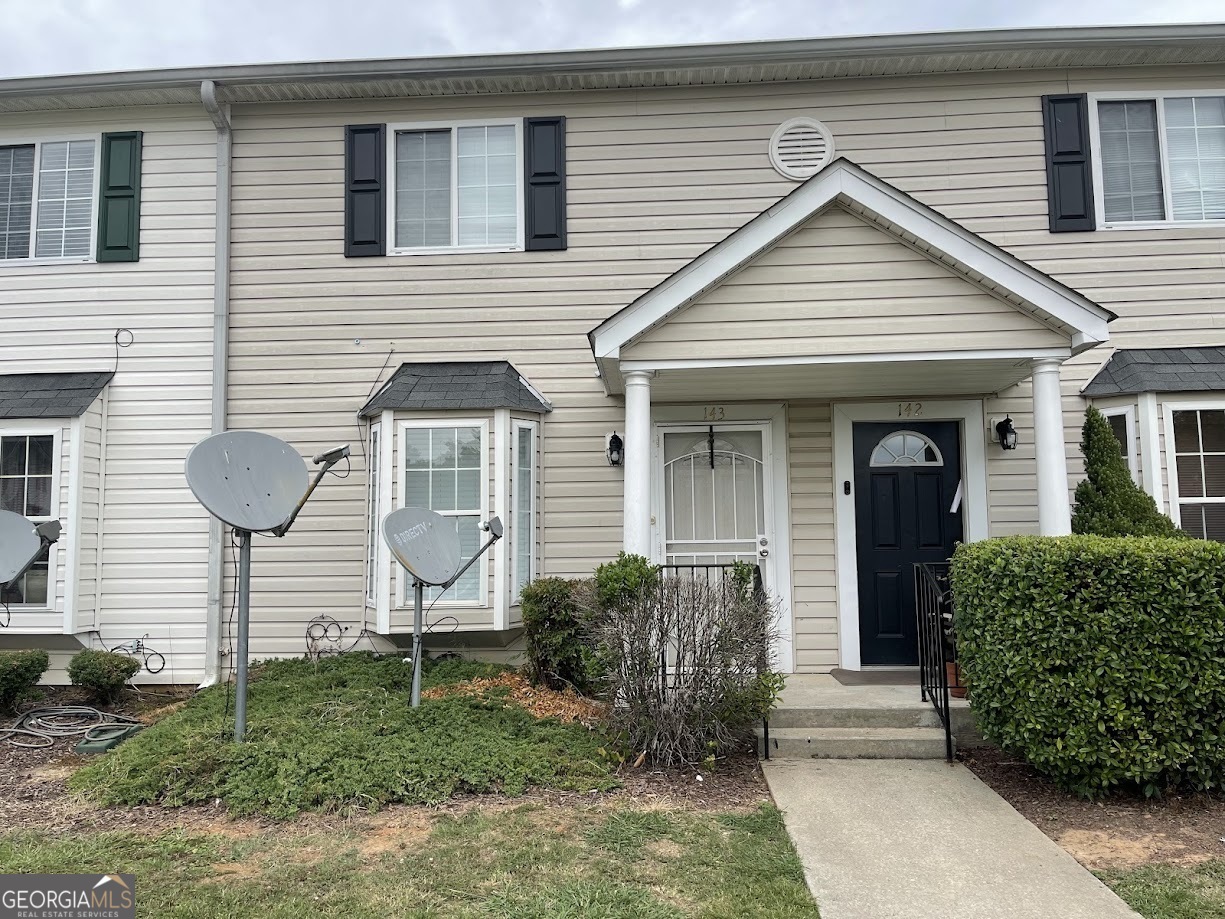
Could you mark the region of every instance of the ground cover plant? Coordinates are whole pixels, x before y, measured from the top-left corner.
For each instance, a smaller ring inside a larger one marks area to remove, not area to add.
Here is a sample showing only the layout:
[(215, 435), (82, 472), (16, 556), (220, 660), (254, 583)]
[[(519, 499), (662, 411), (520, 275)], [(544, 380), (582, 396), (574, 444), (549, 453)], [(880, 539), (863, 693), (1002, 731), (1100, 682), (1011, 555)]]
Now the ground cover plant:
[[(306, 809), (373, 809), (392, 802), (438, 803), (460, 792), (520, 793), (532, 786), (590, 790), (615, 785), (607, 738), (587, 727), (539, 718), (494, 696), (454, 694), (424, 700), (419, 710), (408, 707), (412, 668), (399, 658), (354, 653), (317, 661), (276, 659), (254, 670), (248, 705), (248, 742), (232, 744), (232, 707), (227, 686), (216, 686), (195, 696), (186, 706), (76, 773), (70, 785), (98, 803), (183, 805), (220, 799), (234, 813), (260, 813), (284, 819)], [(486, 664), (452, 661), (428, 666), (422, 681), (425, 688), (495, 675), (507, 669)]]
[(38, 831), (0, 832), (0, 872), (73, 872), (90, 868), (135, 874), (140, 915), (190, 919), (257, 915), (267, 919), (297, 919), (302, 916), (378, 919), (388, 916), (531, 919), (669, 919), (692, 916), (715, 919), (815, 919), (818, 915), (805, 886), (800, 863), (787, 838), (778, 811), (767, 805), (736, 813), (665, 810), (644, 811), (625, 806), (564, 806), (531, 804), (512, 808), (471, 808), (456, 815), (414, 813), (386, 821), (369, 832), (345, 823), (313, 831), (285, 825), (242, 836), (176, 831), (161, 834), (121, 832), (60, 836)]
[(1175, 787), (1194, 790), (1219, 789), (1225, 781), (1225, 642), (1225, 544), (1184, 538), (1067, 536), (1059, 538), (1011, 537), (957, 547), (951, 571), (959, 655), (980, 729), (991, 742), (1018, 754), (1069, 791), (1090, 798), (1121, 788), (1156, 795)]

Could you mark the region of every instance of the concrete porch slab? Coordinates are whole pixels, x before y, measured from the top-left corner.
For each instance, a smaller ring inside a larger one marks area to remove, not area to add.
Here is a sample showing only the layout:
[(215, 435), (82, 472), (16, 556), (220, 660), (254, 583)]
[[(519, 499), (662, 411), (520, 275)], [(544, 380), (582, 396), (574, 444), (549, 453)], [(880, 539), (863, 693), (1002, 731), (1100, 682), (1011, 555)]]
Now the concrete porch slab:
[(808, 883), (823, 919), (1128, 919), (1139, 918), (1104, 885), (964, 767), (936, 761), (842, 760), (764, 762), (766, 779), (802, 861)]

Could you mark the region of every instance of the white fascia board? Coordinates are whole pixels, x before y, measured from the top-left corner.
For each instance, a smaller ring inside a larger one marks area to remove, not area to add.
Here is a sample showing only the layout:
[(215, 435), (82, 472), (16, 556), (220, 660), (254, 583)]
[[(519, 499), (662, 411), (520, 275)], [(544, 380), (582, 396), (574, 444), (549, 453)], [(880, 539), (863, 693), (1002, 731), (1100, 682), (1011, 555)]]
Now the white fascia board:
[(1024, 302), (1018, 307), (1046, 324), (1048, 316), (1073, 331), (1072, 346), (1075, 353), (1107, 341), (1111, 313), (992, 244), (904, 194), (845, 159), (840, 159), (598, 327), (592, 334), (592, 348), (597, 361), (619, 358), (620, 348), (663, 321), (754, 260), (834, 202), (857, 205), (886, 222), (880, 229), (904, 241), (898, 231), (914, 236), (935, 251), (926, 254), (948, 256), (963, 273), (980, 277)]

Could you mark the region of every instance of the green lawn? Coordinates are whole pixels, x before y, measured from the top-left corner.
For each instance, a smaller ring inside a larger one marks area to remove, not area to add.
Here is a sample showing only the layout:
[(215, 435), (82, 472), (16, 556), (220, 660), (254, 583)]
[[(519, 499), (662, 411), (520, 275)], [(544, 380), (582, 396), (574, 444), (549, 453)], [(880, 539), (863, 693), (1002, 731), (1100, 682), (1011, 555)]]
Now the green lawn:
[(1225, 860), (1215, 860), (1193, 867), (1159, 865), (1123, 871), (1119, 870), (1099, 873), (1103, 880), (1134, 909), (1147, 919), (1225, 919)]
[(357, 919), (395, 917), (507, 917), (511, 919), (656, 919), (683, 917), (787, 919), (818, 916), (777, 810), (767, 806), (746, 814), (711, 814), (601, 806), (547, 806), (528, 804), (511, 809), (475, 809), (460, 816), (442, 816), (415, 830), (392, 820), (381, 826), (308, 834), (289, 825), (241, 840), (215, 835), (114, 833), (56, 838), (35, 832), (0, 833), (0, 872), (134, 872), (139, 915), (191, 919), (257, 916), (266, 919), (298, 919), (306, 915)]

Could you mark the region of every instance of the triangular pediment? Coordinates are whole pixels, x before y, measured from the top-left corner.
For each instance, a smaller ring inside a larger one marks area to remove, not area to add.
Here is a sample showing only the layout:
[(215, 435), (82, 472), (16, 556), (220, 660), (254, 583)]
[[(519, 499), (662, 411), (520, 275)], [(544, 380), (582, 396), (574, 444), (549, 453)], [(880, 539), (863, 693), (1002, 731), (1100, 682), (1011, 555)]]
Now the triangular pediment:
[(808, 357), (857, 349), (856, 353), (922, 352), (952, 345), (996, 350), (994, 343), (1017, 348), (1061, 347), (1074, 353), (1108, 340), (1107, 324), (1114, 314), (846, 160), (840, 159), (599, 326), (589, 338), (609, 391), (617, 389), (620, 359), (661, 360), (696, 352), (713, 359), (758, 355)]

